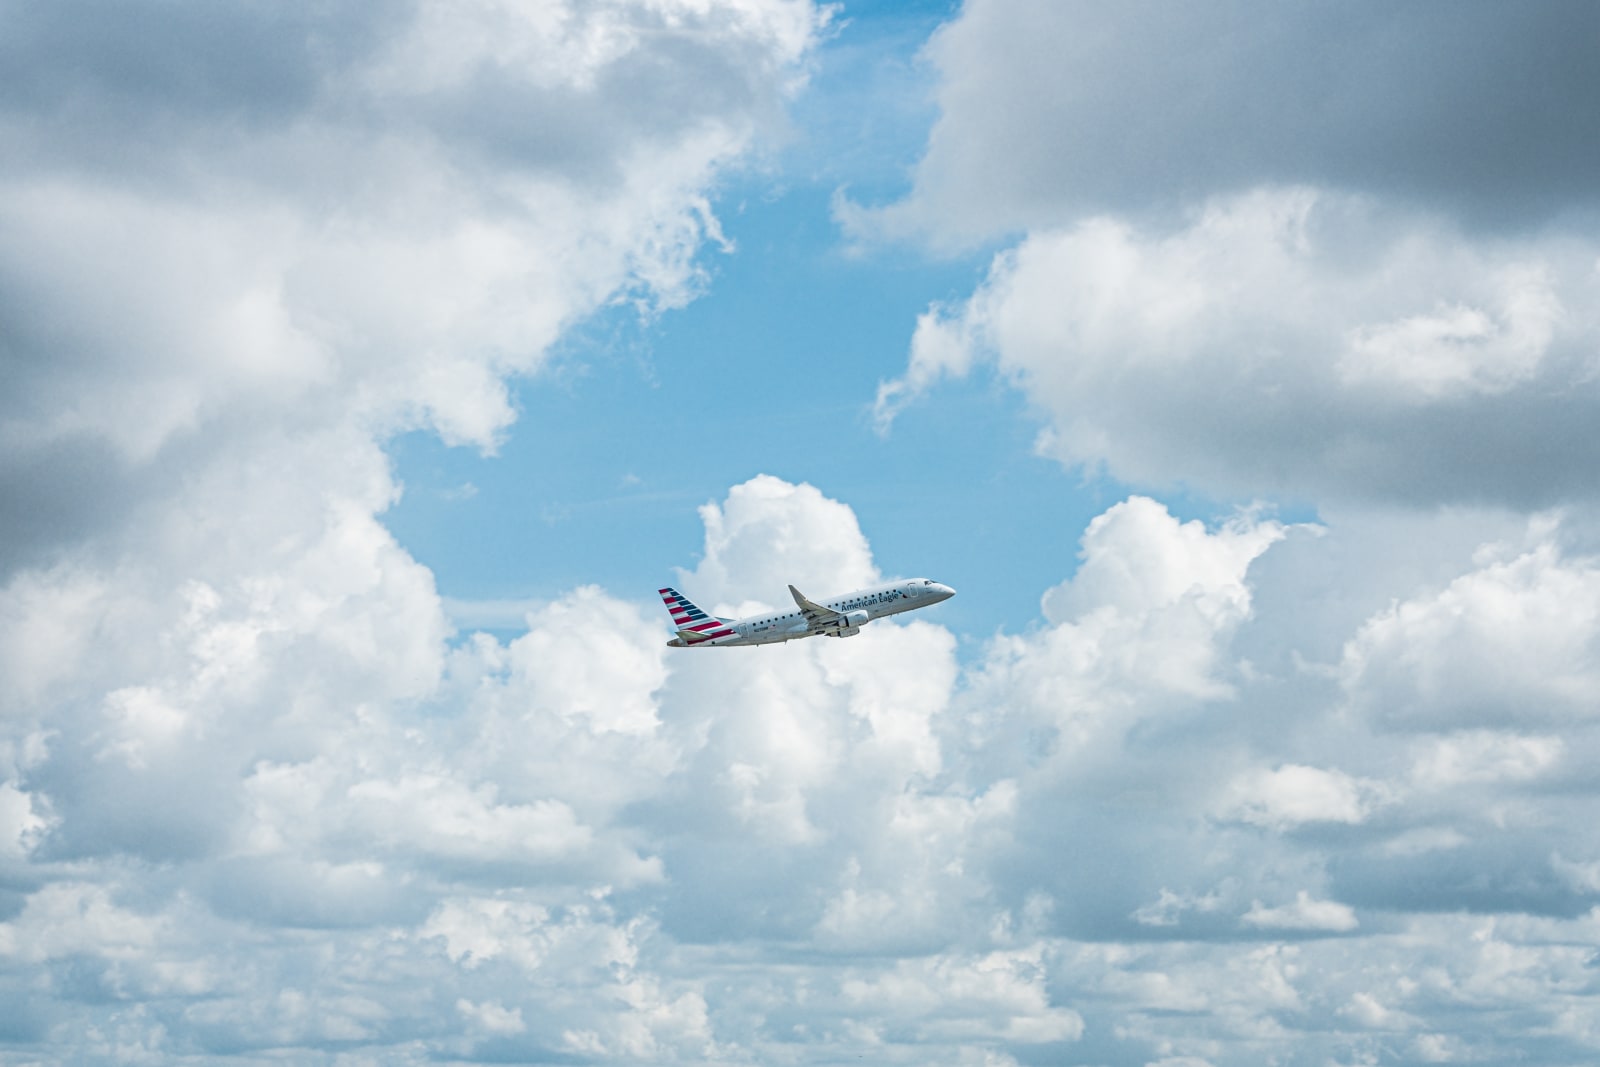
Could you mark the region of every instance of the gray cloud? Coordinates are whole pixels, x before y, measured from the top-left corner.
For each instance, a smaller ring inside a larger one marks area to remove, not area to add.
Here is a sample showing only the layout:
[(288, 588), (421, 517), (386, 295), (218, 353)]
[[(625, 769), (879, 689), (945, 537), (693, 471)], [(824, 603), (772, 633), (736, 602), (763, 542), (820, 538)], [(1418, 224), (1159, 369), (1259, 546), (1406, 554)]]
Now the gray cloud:
[(14, 456), (0, 468), (0, 497), (8, 503), (0, 512), (0, 576), (7, 576), (20, 567), (47, 565), (62, 546), (82, 541), (87, 535), (119, 523), (142, 494), (130, 481), (130, 473), (112, 449), (101, 441), (62, 442)]
[(1595, 206), (1592, 175), (1600, 166), (1600, 81), (1592, 61), (1600, 14), (1585, 3), (1553, 0), (1513, 6), (1481, 2), (1445, 5), (1231, 3), (1201, 7), (1166, 3), (1034, 5), (984, 0), (970, 4), (930, 42), (927, 53), (941, 74), (940, 112), (908, 202), (885, 216), (945, 239), (1058, 224), (1089, 213), (1144, 214), (1268, 184), (1304, 184), (1381, 195), (1492, 227), (1526, 225)]
[(916, 235), (932, 244), (958, 246), (1023, 231), (966, 305), (933, 307), (917, 326), (908, 374), (879, 391), (879, 425), (934, 382), (990, 360), (1048, 422), (1040, 449), (1069, 465), (1148, 487), (1185, 486), (1230, 499), (1266, 495), (1334, 505), (1350, 501), (1536, 509), (1593, 498), (1600, 314), (1594, 301), (1596, 128), (1600, 79), (1589, 59), (1600, 16), (1585, 4), (1409, 6), (1233, 4), (1203, 8), (1164, 4), (1030, 6), (992, 0), (970, 4), (929, 43), (941, 111), (907, 198), (875, 212), (844, 205), (841, 217), (861, 234)]
[(253, 430), (269, 437), (355, 420), (377, 435), (430, 424), (450, 439), (488, 447), (513, 417), (502, 379), (535, 369), (562, 327), (619, 293), (661, 305), (686, 301), (699, 283), (693, 255), (715, 225), (702, 198), (718, 172), (778, 124), (819, 17), (809, 5), (767, 5), (732, 19), (724, 8), (676, 12), (630, 4), (576, 5), (569, 11), (494, 5), (367, 5), (358, 12), (249, 3), (131, 5), (91, 3), (6, 4), (0, 103), (0, 234), (0, 364), (4, 370), (0, 574), (59, 561), (61, 552), (132, 521), (140, 502), (160, 497)]
[(282, 119), (304, 110), (327, 80), (369, 55), (384, 37), (404, 27), (415, 14), (411, 3), (378, 3), (347, 10), (241, 2), (199, 6), (175, 2), (134, 5), (92, 0), (40, 6), (9, 0), (0, 9), (9, 31), (0, 49), (8, 75), (0, 89), (0, 108), (79, 124), (100, 108), (143, 126), (156, 126), (176, 115), (201, 120)]

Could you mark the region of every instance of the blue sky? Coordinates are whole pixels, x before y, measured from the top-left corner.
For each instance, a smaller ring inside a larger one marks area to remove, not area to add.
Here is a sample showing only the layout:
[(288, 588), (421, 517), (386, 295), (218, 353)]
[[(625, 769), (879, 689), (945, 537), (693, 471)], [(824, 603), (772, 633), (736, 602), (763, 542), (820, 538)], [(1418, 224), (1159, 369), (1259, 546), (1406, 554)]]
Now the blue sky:
[[(550, 598), (579, 583), (649, 592), (698, 560), (703, 534), (696, 508), (758, 472), (808, 482), (852, 504), (887, 575), (934, 574), (961, 587), (960, 630), (977, 635), (1027, 626), (1037, 615), (1038, 579), (1065, 577), (1073, 566), (1075, 531), (1116, 498), (1117, 488), (1093, 486), (1033, 452), (1034, 434), (1020, 397), (992, 379), (938, 395), (885, 436), (874, 431), (871, 406), (879, 384), (902, 369), (916, 317), (933, 301), (957, 301), (980, 279), (993, 248), (935, 257), (899, 247), (854, 248), (832, 218), (836, 193), (888, 199), (903, 195), (931, 118), (930, 72), (917, 54), (950, 5), (867, 4), (847, 7), (781, 140), (764, 161), (716, 189), (716, 212), (731, 248), (702, 251), (703, 293), (685, 308), (647, 315), (630, 306), (603, 310), (562, 342), (554, 369), (516, 386), (521, 425), (491, 457), (470, 448), (448, 449), (431, 433), (408, 434), (393, 450), (406, 495), (384, 520), (437, 577), (443, 594), (461, 599)], [(748, 593), (769, 600), (783, 588)]]
[[(602, 310), (562, 341), (553, 369), (515, 386), (520, 424), (492, 454), (447, 446), (426, 431), (406, 435), (391, 448), (406, 494), (384, 521), (434, 572), (444, 595), (465, 601), (548, 598), (588, 581), (613, 589), (650, 590), (695, 564), (703, 546), (697, 507), (758, 472), (812, 484), (851, 504), (871, 539), (886, 576), (933, 574), (963, 589), (962, 601), (946, 608), (957, 631), (975, 636), (1027, 627), (1038, 618), (1038, 583), (1065, 579), (1076, 566), (1076, 531), (1127, 492), (1116, 480), (1069, 469), (1036, 453), (1037, 429), (1023, 397), (989, 374), (930, 397), (886, 434), (877, 432), (871, 412), (878, 386), (903, 368), (915, 319), (933, 303), (957, 303), (978, 283), (999, 243), (937, 255), (894, 245), (862, 247), (842, 232), (833, 215), (838, 194), (887, 201), (903, 196), (932, 118), (932, 74), (920, 50), (952, 5), (854, 4), (846, 7), (779, 144), (748, 173), (733, 175), (715, 191), (718, 219), (729, 246), (702, 251), (703, 292), (685, 308), (649, 313), (629, 305)], [(1168, 489), (1166, 499), (1180, 515), (1214, 519), (1237, 505)], [(782, 587), (748, 593), (770, 600)]]
[[(798, 189), (765, 202), (762, 184), (747, 197), (729, 196), (723, 226), (736, 251), (707, 254), (708, 291), (687, 307), (640, 324), (633, 308), (606, 311), (563, 348), (556, 370), (517, 389), (520, 424), (492, 457), (470, 448), (448, 449), (431, 435), (409, 434), (394, 450), (406, 495), (385, 520), (405, 545), (433, 569), (445, 594), (464, 598), (549, 597), (586, 581), (648, 593), (697, 561), (704, 537), (696, 508), (759, 472), (812, 483), (854, 507), (887, 573), (938, 574), (973, 595), (960, 605), (973, 632), (1026, 625), (1037, 612), (1037, 592), (1013, 578), (1020, 573), (1063, 576), (1072, 565), (1072, 534), (1110, 500), (1033, 451), (1033, 432), (1018, 397), (993, 381), (943, 393), (883, 437), (873, 427), (871, 406), (879, 381), (893, 376), (904, 362), (909, 326), (928, 302), (969, 289), (981, 269), (970, 260), (920, 263), (903, 254), (849, 256), (829, 218), (827, 189)], [(781, 588), (749, 591), (757, 599), (783, 593)]]
[[(0, 1062), (697, 1064), (1202, 1067), (1595, 1061), (1600, 1052), (1600, 849), (1592, 768), (1600, 753), (1600, 332), (1596, 8), (1572, 4), (846, 3), (799, 0), (383, 0), (358, 7), (0, 2)], [(957, 598), (852, 636), (755, 650), (670, 650), (662, 583), (729, 613), (779, 603), (789, 582), (817, 595), (917, 573), (955, 585)]]

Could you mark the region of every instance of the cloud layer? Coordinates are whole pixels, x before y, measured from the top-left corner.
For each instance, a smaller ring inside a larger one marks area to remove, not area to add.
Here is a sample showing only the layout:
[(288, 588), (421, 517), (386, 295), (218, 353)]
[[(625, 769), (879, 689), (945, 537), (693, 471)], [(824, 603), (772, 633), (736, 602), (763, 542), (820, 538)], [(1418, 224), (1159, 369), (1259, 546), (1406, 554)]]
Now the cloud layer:
[(1086, 1020), (1076, 1054), (1087, 1063), (1440, 1062), (1520, 1056), (1542, 1063), (1586, 1058), (1595, 986), (1569, 969), (1594, 951), (1590, 822), (1570, 791), (1593, 745), (1593, 539), (1597, 240), (1584, 160), (1595, 142), (1568, 104), (1600, 93), (1600, 82), (1568, 42), (1593, 38), (1592, 14), (1554, 3), (1519, 11), (1338, 8), (1034, 5), (971, 2), (929, 42), (941, 113), (903, 201), (871, 210), (840, 200), (839, 218), (857, 238), (909, 238), (941, 250), (1006, 241), (970, 297), (931, 305), (917, 323), (905, 373), (881, 385), (875, 412), (883, 432), (939, 384), (991, 370), (1028, 399), (1041, 452), (1082, 475), (1224, 499), (1289, 501), (1320, 513), (1317, 526), (1276, 526), (1253, 510), (1212, 531), (1182, 526), (1153, 500), (1128, 499), (1089, 525), (1077, 576), (1046, 595), (1038, 627), (991, 642), (952, 700), (961, 726), (946, 737), (975, 789), (1011, 781), (1017, 818), (995, 860), (997, 890), (1055, 940), (1061, 985), (1118, 1000), (1102, 1012), (1066, 996)]
[[(1276, 553), (1315, 553), (1323, 574), (1365, 566), (1336, 528), (1289, 527), (1247, 512), (1210, 529), (1138, 496), (1112, 507), (1084, 530), (1076, 574), (1042, 594), (1042, 617), (1028, 631), (994, 638), (966, 671), (936, 616), (782, 649), (669, 654), (664, 616), (591, 587), (531, 609), (524, 634), (456, 640), (409, 621), (417, 647), (370, 640), (325, 613), (315, 636), (227, 618), (217, 594), (191, 587), (187, 616), (157, 632), (173, 665), (138, 685), (35, 679), (98, 699), (7, 731), (2, 862), (14, 905), (0, 925), (0, 977), (21, 1007), (8, 1041), (77, 1058), (369, 1054), (483, 1060), (823, 1062), (866, 1053), (894, 1063), (1004, 1063), (1073, 1055), (1111, 1062), (1256, 1063), (1265, 1051), (1346, 1059), (1403, 1046), (1410, 1060), (1504, 1053), (1506, 1026), (1543, 1030), (1552, 1055), (1581, 1058), (1594, 1047), (1582, 1020), (1600, 844), (1577, 813), (1595, 801), (1582, 771), (1596, 738), (1580, 707), (1527, 716), (1548, 669), (1463, 705), (1454, 690), (1430, 684), (1484, 658), (1470, 633), (1537, 642), (1550, 584), (1572, 586), (1600, 566), (1562, 546), (1558, 525), (1451, 557), (1458, 577), (1395, 603), (1372, 602), (1329, 662), (1280, 651), (1323, 647), (1325, 625), (1272, 585), (1297, 582), (1297, 568), (1263, 569)], [(872, 557), (849, 508), (808, 487), (761, 475), (705, 508), (708, 550), (686, 587), (779, 591), (791, 573)], [(1597, 626), (1569, 614), (1569, 641), (1550, 655), (1570, 673), (1594, 669)], [(745, 529), (805, 531), (781, 557), (742, 551)], [(1472, 594), (1476, 605), (1440, 631), (1440, 611)], [(438, 607), (426, 583), (411, 597)]]
[(1259, 186), (1315, 185), (1469, 218), (1475, 227), (1521, 226), (1593, 207), (1600, 86), (1588, 53), (1600, 16), (1583, 5), (1545, 0), (1518, 7), (1407, 8), (1367, 1), (1312, 11), (1252, 0), (1188, 9), (1155, 2), (1027, 4), (1018, 0), (972, 0), (932, 38), (924, 53), (938, 73), (938, 116), (907, 200), (874, 217), (870, 226), (957, 243), (1005, 232), (1051, 228), (1094, 214), (1163, 215), (1208, 196), (1237, 196)]
[(1180, 484), (1221, 498), (1507, 506), (1525, 510), (1592, 498), (1600, 312), (1594, 288), (1600, 249), (1585, 158), (1597, 141), (1586, 129), (1600, 82), (1570, 43), (1593, 38), (1593, 12), (1547, 2), (1514, 13), (1487, 7), (1404, 12), (1373, 4), (1316, 13), (1248, 2), (1189, 12), (1158, 5), (1031, 5), (989, 0), (968, 5), (930, 41), (927, 54), (940, 73), (940, 117), (905, 200), (871, 212), (846, 205), (842, 217), (862, 235), (901, 235), (944, 246), (1023, 235), (997, 256), (971, 298), (932, 306), (917, 325), (906, 374), (883, 385), (876, 404), (880, 427), (937, 381), (991, 365), (1028, 397), (1048, 427), (1039, 449), (1069, 465), (1163, 491)]
[[(1367, 114), (1355, 105), (1293, 173), (1263, 173), (1250, 142), (1220, 163), (1184, 219), (1066, 197), (1039, 210), (1025, 189), (974, 199), (947, 146), (999, 149), (964, 124), (967, 77), (1021, 29), (1044, 55), (1097, 20), (1134, 48), (1139, 14), (973, 3), (934, 46), (949, 92), (912, 206), (936, 202), (945, 181), (975, 207), (944, 238), (1035, 224), (967, 303), (929, 311), (883, 414), (987, 358), (1026, 390), (1051, 425), (1047, 450), (1139, 480), (1336, 499), (1314, 526), (1247, 509), (1207, 525), (1138, 494), (1060, 536), (1060, 567), (1038, 578), (1039, 618), (964, 646), (936, 614), (779, 649), (671, 653), (660, 607), (587, 585), (535, 604), (515, 634), (452, 632), (431, 574), (378, 521), (399, 492), (383, 443), (406, 428), (491, 450), (515, 420), (505, 380), (537, 371), (561, 331), (612, 300), (671, 307), (698, 292), (697, 251), (720, 238), (708, 194), (777, 121), (824, 26), (813, 6), (775, 1), (519, 5), (484, 2), (297, 14), (232, 3), (152, 18), (98, 5), (8, 6), (0, 122), (0, 348), (12, 387), (0, 399), (0, 1001), (0, 1058), (81, 1062), (472, 1062), (906, 1064), (1589, 1061), (1600, 1044), (1592, 960), (1600, 929), (1600, 840), (1592, 826), (1600, 557), (1585, 521), (1593, 335), (1591, 246), (1476, 207), (1495, 181), (1449, 185), (1450, 168), (1421, 161), (1389, 183), (1325, 170)], [(791, 580), (826, 594), (880, 574), (852, 508), (815, 487), (762, 474), (704, 506), (705, 548), (683, 589), (724, 611), (780, 602)], [(978, 95), (1026, 130), (1041, 115), (989, 99), (1071, 100), (1030, 51)], [(1547, 154), (1541, 212), (1583, 204), (1560, 180), (1587, 159)], [(1359, 24), (1330, 14), (1369, 56), (1405, 14)], [(1513, 58), (1555, 37), (1543, 16), (1494, 45)], [(1468, 61), (1446, 48), (1425, 83), (1446, 88)], [(1438, 191), (1460, 217), (1419, 213), (1407, 190)], [(1456, 28), (1485, 43), (1502, 21), (1485, 8)], [(1376, 92), (1393, 95), (1405, 64), (1385, 62)], [(1483, 128), (1521, 129), (1526, 99)], [(1043, 166), (1015, 148), (1019, 182)]]

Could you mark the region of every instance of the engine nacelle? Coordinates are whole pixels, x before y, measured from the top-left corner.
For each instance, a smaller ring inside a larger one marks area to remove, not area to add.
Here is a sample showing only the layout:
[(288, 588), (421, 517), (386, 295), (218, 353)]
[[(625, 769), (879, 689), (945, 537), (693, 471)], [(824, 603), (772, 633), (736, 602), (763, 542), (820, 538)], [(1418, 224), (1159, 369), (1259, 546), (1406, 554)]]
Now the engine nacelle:
[(861, 628), (871, 618), (866, 610), (858, 610), (846, 613), (841, 616), (841, 624), (832, 632), (833, 636), (842, 637), (854, 636), (859, 633)]

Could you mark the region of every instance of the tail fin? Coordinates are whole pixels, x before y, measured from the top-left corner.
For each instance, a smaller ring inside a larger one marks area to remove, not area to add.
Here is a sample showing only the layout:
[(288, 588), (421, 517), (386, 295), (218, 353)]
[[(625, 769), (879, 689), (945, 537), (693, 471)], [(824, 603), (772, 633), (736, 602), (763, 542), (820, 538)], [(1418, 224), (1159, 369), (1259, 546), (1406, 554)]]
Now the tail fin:
[(725, 636), (733, 632), (728, 626), (729, 621), (707, 614), (673, 588), (661, 588), (659, 592), (673, 619), (676, 630), (687, 642)]

